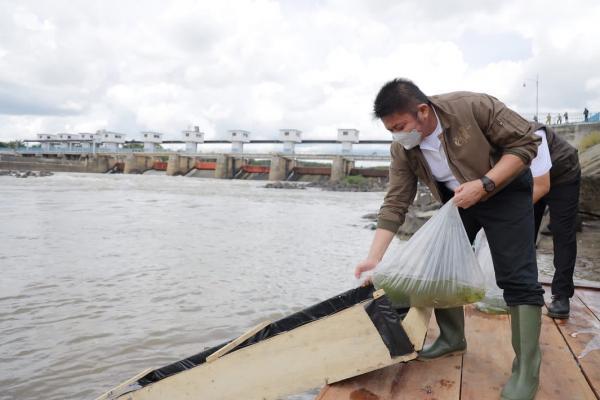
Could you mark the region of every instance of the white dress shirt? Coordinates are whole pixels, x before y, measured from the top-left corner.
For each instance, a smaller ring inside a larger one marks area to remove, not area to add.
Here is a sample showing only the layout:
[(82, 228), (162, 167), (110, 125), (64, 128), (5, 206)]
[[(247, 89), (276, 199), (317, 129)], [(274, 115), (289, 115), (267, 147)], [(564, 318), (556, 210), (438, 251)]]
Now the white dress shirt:
[(448, 161), (441, 142), (439, 138), (443, 131), (439, 118), (434, 110), (437, 122), (435, 130), (429, 135), (423, 139), (419, 146), (434, 178), (438, 181), (444, 183), (447, 188), (454, 191), (460, 184), (449, 168)]

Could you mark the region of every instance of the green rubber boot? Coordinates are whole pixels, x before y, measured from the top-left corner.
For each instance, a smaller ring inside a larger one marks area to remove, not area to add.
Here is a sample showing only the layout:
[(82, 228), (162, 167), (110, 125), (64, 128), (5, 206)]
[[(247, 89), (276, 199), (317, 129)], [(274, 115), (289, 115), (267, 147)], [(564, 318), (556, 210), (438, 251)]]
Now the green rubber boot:
[(532, 305), (520, 305), (510, 307), (512, 338), (512, 344), (515, 354), (515, 358), (513, 362), (512, 374), (509, 380), (503, 388), (501, 395), (501, 400), (533, 400), (537, 392), (539, 384), (539, 373), (541, 362), (541, 354), (539, 340), (541, 325), (541, 307)]
[(423, 349), (419, 354), (419, 360), (427, 361), (446, 356), (465, 353), (467, 345), (464, 333), (464, 313), (462, 305), (461, 307), (442, 309), (434, 309), (437, 322), (440, 330), (440, 334), (433, 344)]

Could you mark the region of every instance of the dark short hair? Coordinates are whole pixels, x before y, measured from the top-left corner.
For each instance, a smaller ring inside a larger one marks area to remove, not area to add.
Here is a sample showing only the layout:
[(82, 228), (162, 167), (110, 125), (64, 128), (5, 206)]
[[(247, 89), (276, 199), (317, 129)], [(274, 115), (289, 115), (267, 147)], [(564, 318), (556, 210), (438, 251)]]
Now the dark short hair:
[(373, 113), (374, 117), (379, 119), (398, 112), (416, 112), (417, 104), (430, 103), (427, 97), (411, 80), (400, 78), (396, 78), (383, 85), (376, 97), (374, 102)]

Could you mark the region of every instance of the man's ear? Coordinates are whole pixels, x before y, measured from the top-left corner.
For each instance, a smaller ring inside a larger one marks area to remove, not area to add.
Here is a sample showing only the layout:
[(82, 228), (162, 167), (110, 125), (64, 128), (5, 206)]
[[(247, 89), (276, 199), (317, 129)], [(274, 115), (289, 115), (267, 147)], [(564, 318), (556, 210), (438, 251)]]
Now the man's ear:
[(417, 110), (423, 120), (427, 120), (428, 116), (429, 117), (431, 110), (430, 106), (429, 105), (425, 103), (422, 103), (417, 106)]

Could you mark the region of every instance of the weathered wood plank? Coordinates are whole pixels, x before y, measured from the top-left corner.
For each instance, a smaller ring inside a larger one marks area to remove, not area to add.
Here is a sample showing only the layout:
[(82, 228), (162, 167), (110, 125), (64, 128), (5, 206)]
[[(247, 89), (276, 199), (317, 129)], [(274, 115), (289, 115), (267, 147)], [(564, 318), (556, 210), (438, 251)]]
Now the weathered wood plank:
[(571, 307), (570, 318), (566, 320), (555, 320), (555, 324), (557, 325), (566, 341), (571, 351), (575, 356), (595, 394), (600, 397), (600, 350), (590, 351), (595, 347), (600, 346), (600, 323), (596, 317), (581, 301), (579, 297), (580, 290), (577, 290), (576, 294), (571, 301)]
[(463, 361), (463, 355), (459, 355), (426, 362), (414, 361), (404, 365), (407, 367), (403, 370), (398, 371), (393, 380), (390, 392), (390, 400), (403, 400), (416, 399), (439, 400), (458, 400), (460, 395), (461, 377), (461, 369)]
[[(434, 400), (458, 400), (460, 393), (460, 383), (462, 355), (428, 362), (412, 361), (408, 363), (394, 365), (337, 383), (325, 386), (315, 400), (411, 400), (415, 399)], [(427, 335), (427, 342), (433, 341), (438, 334), (437, 324), (432, 318)]]
[(258, 324), (241, 335), (206, 358), (206, 362), (212, 362), (228, 353), (240, 344), (267, 326), (271, 324), (271, 321), (266, 320)]
[(147, 368), (129, 379), (123, 382), (119, 385), (100, 396), (95, 399), (98, 400), (108, 400), (115, 397), (119, 395), (122, 390), (129, 385), (135, 382), (153, 370), (153, 368)]
[[(590, 289), (596, 289), (596, 290), (600, 289), (600, 282), (575, 278), (574, 279), (574, 283), (577, 288)], [(552, 282), (552, 277), (546, 276), (540, 274), (538, 278), (541, 283), (546, 286), (551, 286)]]
[(540, 340), (542, 352), (542, 365), (540, 373), (540, 387), (537, 397), (538, 399), (559, 400), (565, 399), (574, 400), (591, 400), (596, 399), (596, 397), (584, 376), (560, 331), (554, 321), (545, 315), (542, 318), (542, 328)]
[(427, 336), (428, 325), (430, 324), (432, 312), (432, 308), (424, 308), (412, 307), (402, 322), (403, 328), (407, 334), (416, 351), (420, 351), (423, 347), (423, 345)]
[(576, 294), (581, 300), (591, 311), (595, 316), (596, 318), (600, 320), (600, 291), (588, 289), (577, 289)]
[(465, 332), (467, 340), (467, 351), (463, 356), (463, 362), (461, 400), (496, 399), (500, 397), (500, 393), (503, 386), (509, 378), (514, 354), (511, 343), (511, 330), (508, 315), (491, 315), (480, 312), (468, 305), (465, 309)]

